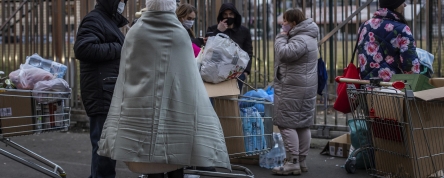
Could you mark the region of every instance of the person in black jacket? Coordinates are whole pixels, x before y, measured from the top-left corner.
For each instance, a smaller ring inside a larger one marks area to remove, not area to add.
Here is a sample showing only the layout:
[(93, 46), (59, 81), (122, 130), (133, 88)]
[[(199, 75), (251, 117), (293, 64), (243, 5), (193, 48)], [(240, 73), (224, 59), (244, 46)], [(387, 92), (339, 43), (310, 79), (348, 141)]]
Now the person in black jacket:
[[(252, 54), (253, 52), (251, 36), (249, 29), (241, 25), (242, 21), (242, 18), (240, 14), (232, 3), (224, 3), (221, 7), (217, 18), (218, 24), (212, 26), (207, 29), (208, 36), (214, 36), (219, 33), (223, 33), (227, 35), (241, 47), (241, 49), (248, 53), (250, 60), (243, 74), (239, 78), (244, 81), (249, 74), (250, 74), (252, 61)], [(240, 90), (242, 89), (243, 83), (238, 81)]]
[(92, 147), (91, 178), (108, 177), (114, 178), (116, 161), (106, 157), (99, 156), (97, 153), (98, 147), (97, 142), (99, 141), (105, 120), (106, 120), (119, 70), (121, 51), (124, 40), (124, 34), (118, 29), (128, 24), (128, 20), (121, 15), (128, 0), (97, 0), (95, 8), (84, 17), (79, 27), (74, 47), (75, 56), (80, 62), (80, 85), (82, 101), (90, 121), (90, 136)]

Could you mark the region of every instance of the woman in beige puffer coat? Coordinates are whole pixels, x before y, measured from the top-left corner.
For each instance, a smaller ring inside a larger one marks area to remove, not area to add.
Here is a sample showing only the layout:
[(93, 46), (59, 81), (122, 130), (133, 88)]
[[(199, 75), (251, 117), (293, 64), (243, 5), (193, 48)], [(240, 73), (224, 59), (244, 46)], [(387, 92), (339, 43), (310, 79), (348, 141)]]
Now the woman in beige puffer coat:
[(274, 124), (278, 126), (284, 141), (285, 148), (287, 153), (287, 161), (283, 166), (272, 169), (274, 173), (286, 175), (291, 174), (300, 174), (309, 170), (304, 162), (309, 150), (311, 136), (309, 127), (313, 124), (313, 119), (315, 116), (315, 111), (317, 88), (317, 61), (318, 55), (317, 39), (319, 31), (316, 23), (310, 18), (307, 19), (302, 11), (298, 9), (289, 9), (284, 14), (284, 21), (281, 33), (276, 37), (275, 48), (275, 71), (274, 86), (275, 90), (274, 101)]

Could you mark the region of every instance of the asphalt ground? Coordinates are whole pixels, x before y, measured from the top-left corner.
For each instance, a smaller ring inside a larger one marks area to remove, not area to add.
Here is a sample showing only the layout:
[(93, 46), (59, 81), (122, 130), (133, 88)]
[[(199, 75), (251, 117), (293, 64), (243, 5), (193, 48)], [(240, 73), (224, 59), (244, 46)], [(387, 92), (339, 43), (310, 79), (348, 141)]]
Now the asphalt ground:
[[(89, 130), (78, 128), (74, 128), (67, 132), (57, 132), (15, 137), (9, 138), (13, 141), (38, 154), (60, 166), (64, 169), (68, 178), (87, 178), (90, 174), (90, 170), (91, 148), (89, 140)], [(354, 177), (352, 178), (369, 177), (365, 170), (359, 170), (354, 174), (348, 174), (343, 167), (346, 159), (342, 158), (320, 155), (321, 147), (327, 140), (312, 139), (312, 148), (307, 158), (308, 162), (309, 171), (297, 177), (335, 178)], [(0, 154), (0, 178), (43, 178), (48, 176), (37, 171)], [(244, 164), (244, 166), (251, 170), (256, 178), (293, 177), (296, 176), (282, 176), (272, 175), (271, 170), (262, 168), (258, 165), (248, 165)], [(116, 169), (117, 173), (117, 178), (136, 178), (140, 175), (131, 172), (123, 162), (118, 162)], [(10, 147), (4, 146), (6, 145), (0, 141), (0, 149), (7, 151), (20, 157), (38, 163), (38, 162)], [(225, 172), (225, 170), (217, 170), (220, 172)], [(203, 178), (208, 176), (200, 176)]]

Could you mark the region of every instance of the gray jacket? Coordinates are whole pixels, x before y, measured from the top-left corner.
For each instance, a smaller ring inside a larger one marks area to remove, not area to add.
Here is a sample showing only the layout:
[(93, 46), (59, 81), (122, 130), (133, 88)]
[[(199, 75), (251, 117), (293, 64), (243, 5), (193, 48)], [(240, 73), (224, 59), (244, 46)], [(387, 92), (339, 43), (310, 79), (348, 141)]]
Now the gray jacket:
[(277, 34), (275, 45), (275, 71), (274, 86), (275, 90), (274, 101), (274, 124), (283, 128), (304, 128), (309, 127), (313, 124), (313, 120), (315, 113), (317, 86), (317, 64), (318, 52), (317, 39), (319, 31), (317, 24), (310, 18), (300, 23), (290, 30), (289, 35)]

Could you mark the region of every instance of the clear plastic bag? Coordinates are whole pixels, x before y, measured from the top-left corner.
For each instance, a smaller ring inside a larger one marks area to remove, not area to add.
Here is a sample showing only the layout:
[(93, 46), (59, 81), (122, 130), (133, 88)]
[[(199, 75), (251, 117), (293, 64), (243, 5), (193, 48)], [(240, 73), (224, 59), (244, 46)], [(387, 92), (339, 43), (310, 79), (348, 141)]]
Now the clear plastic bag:
[(195, 57), (197, 65), (199, 72), (200, 70), (203, 58), (204, 47), (203, 49), (202, 47), (198, 54), (196, 58)]
[(245, 138), (244, 137), (245, 146), (247, 154), (254, 154), (255, 151), (259, 151), (265, 149), (266, 147), (266, 141), (264, 135), (264, 129), (263, 120), (260, 114), (256, 108), (254, 107), (249, 107), (247, 108), (240, 108), (240, 115), (242, 119), (242, 125)]
[(36, 83), (33, 90), (34, 90), (33, 95), (36, 100), (40, 102), (44, 101), (49, 103), (57, 101), (60, 97), (59, 95), (55, 96), (47, 96), (50, 94), (39, 92), (37, 91), (54, 92), (70, 92), (71, 90), (68, 83), (63, 79), (59, 78), (56, 78), (51, 80), (45, 81), (41, 81)]
[(67, 69), (67, 66), (64, 65), (54, 61), (45, 59), (40, 56), (37, 54), (33, 54), (32, 56), (28, 56), (26, 59), (25, 65), (26, 64), (28, 64), (34, 67), (42, 69), (49, 72), (54, 75), (58, 78), (63, 78), (66, 73)]
[(286, 155), (283, 140), (280, 133), (273, 133), (273, 142), (274, 146), (272, 148), (269, 153), (259, 155), (260, 163), (260, 167), (266, 168), (269, 169), (273, 169), (274, 167), (278, 167), (282, 166), (286, 157)]
[(21, 64), (19, 69), (10, 73), (9, 77), (12, 83), (19, 89), (29, 90), (33, 90), (36, 83), (40, 81), (45, 81), (53, 79), (55, 77), (51, 73), (42, 69), (34, 67), (30, 65), (26, 64)]
[(209, 37), (204, 50), (203, 55), (202, 63), (200, 72), (202, 79), (206, 82), (215, 83), (219, 83), (225, 81), (229, 79), (234, 79), (241, 75), (245, 69), (250, 59), (248, 54), (244, 51), (232, 40), (225, 34), (220, 33), (213, 37)]

